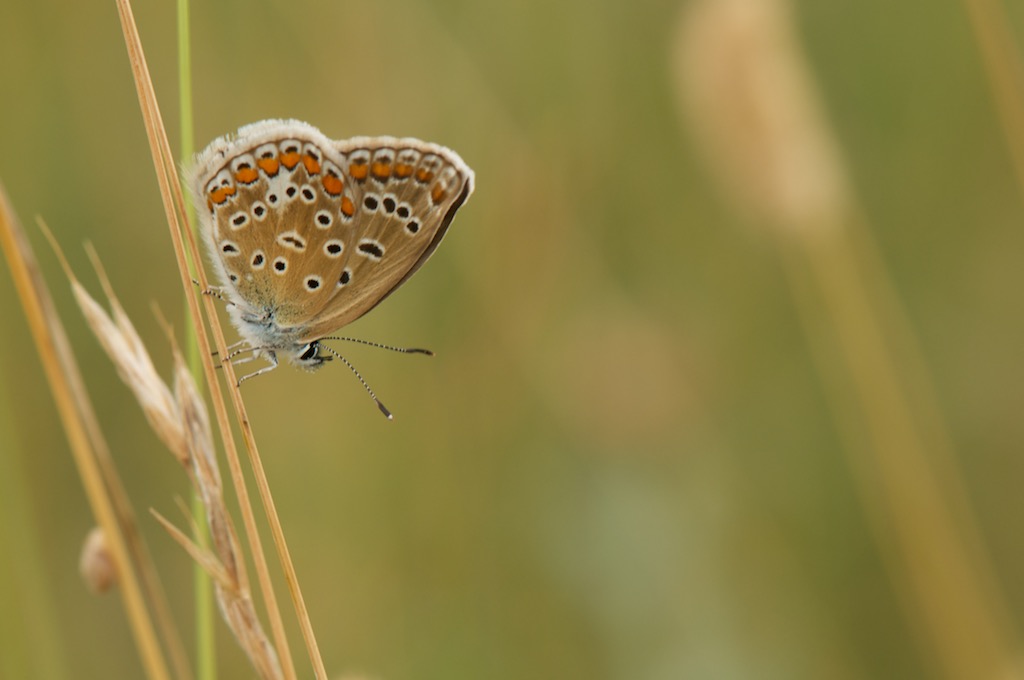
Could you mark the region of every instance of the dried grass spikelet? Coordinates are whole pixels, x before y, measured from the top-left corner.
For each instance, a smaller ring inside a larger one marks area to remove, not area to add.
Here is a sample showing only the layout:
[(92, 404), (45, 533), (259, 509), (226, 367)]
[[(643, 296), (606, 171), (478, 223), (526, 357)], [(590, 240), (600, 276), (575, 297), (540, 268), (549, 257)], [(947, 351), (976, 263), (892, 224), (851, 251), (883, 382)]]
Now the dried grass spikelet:
[(203, 501), (213, 549), (202, 549), (159, 517), (161, 522), (212, 577), (219, 606), (226, 621), (262, 678), (282, 679), (283, 673), (273, 646), (263, 630), (256, 612), (238, 538), (223, 498), (221, 478), (217, 464), (208, 414), (192, 376), (175, 348), (175, 396), (182, 419), (191, 467), (191, 478)]
[(74, 296), (91, 328), (115, 366), (124, 383), (132, 390), (153, 430), (181, 464), (188, 466), (188, 457), (182, 422), (173, 396), (157, 372), (137, 332), (116, 297), (94, 251), (90, 248), (89, 253), (96, 269), (111, 309), (111, 316), (90, 296), (76, 278), (69, 272)]
[[(226, 458), (259, 588), (278, 653), (287, 678), (296, 678), (296, 672), (270, 572), (232, 431), (227, 403), (216, 376), (212, 358), (213, 344), (224, 350), (226, 343), (214, 303), (208, 295), (203, 302), (192, 282), (193, 275), (198, 279), (200, 290), (208, 287), (196, 236), (188, 224), (188, 212), (178, 178), (177, 163), (170, 147), (130, 0), (117, 0), (116, 4), (162, 200), (179, 275), (191, 318), (201, 328), (205, 315), (212, 338), (199, 328), (196, 337), (203, 359), (202, 366), (211, 394), (211, 403), (223, 444)], [(235, 385), (227, 390), (253, 471), (255, 484), (266, 513), (274, 543), (310, 660), (316, 677), (325, 679), (327, 675), (291, 557), (241, 395)], [(233, 369), (227, 364), (224, 371), (234, 383)], [(193, 273), (189, 260), (198, 265)]]
[(107, 544), (106, 536), (102, 528), (97, 526), (92, 529), (87, 535), (80, 554), (79, 565), (79, 572), (86, 585), (93, 594), (103, 594), (110, 590), (118, 582), (118, 577), (116, 565)]
[(74, 294), (90, 326), (116, 367), (119, 374), (135, 395), (153, 429), (187, 471), (203, 502), (210, 531), (212, 550), (201, 548), (158, 514), (158, 519), (171, 534), (211, 576), (222, 614), (239, 643), (262, 678), (276, 680), (283, 677), (277, 654), (262, 628), (253, 602), (239, 542), (224, 501), (208, 413), (193, 379), (175, 346), (175, 376), (173, 393), (159, 376), (145, 347), (116, 297), (94, 253), (90, 252), (112, 311), (111, 317), (71, 275)]
[(793, 33), (790, 6), (786, 0), (695, 0), (682, 11), (673, 53), (677, 91), (695, 134), (730, 198), (749, 216), (804, 235), (822, 230), (823, 226), (838, 227), (850, 204), (848, 182), (836, 143), (830, 133), (806, 64)]

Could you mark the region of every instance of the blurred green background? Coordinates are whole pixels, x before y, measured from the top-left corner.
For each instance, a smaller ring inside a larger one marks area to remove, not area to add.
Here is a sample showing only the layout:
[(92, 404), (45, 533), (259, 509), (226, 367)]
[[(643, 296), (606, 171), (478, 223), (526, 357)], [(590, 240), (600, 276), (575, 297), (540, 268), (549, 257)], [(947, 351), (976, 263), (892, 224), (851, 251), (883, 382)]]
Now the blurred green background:
[[(334, 677), (670, 679), (679, 678), (941, 678), (921, 649), (871, 533), (771, 236), (742, 222), (711, 180), (678, 105), (672, 56), (683, 1), (474, 2), (451, 0), (241, 2), (194, 2), (192, 16), (197, 146), (256, 119), (295, 116), (336, 138), (368, 134), (416, 136), (454, 147), (477, 172), (477, 189), (432, 261), (406, 287), (346, 332), (371, 340), (433, 348), (433, 361), (339, 345), (397, 417), (386, 423), (349, 373), (332, 365), (314, 376), (286, 368), (244, 386), (247, 403), (327, 667)], [(953, 0), (795, 2), (797, 26), (864, 214), (917, 334), (1005, 600), (1018, 625), (1024, 610), (1024, 493), (1024, 313), (1024, 211), (963, 5)], [(166, 376), (170, 355), (151, 304), (182, 328), (182, 296), (114, 3), (7, 0), (0, 6), (0, 175), (38, 250), (114, 453), (136, 506), (180, 519), (173, 499), (188, 493), (184, 475), (160, 446), (85, 325), (32, 218), (45, 217), (86, 285), (99, 292), (80, 243), (93, 242), (122, 301)], [(132, 678), (142, 673), (117, 596), (89, 596), (76, 574), (79, 546), (93, 524), (6, 266), (0, 287), (0, 446), (4, 460), (0, 572), (0, 652), (5, 656), (47, 654), (74, 678)], [(178, 146), (174, 3), (138, 1), (134, 9), (172, 142)], [(145, 513), (143, 525), (190, 647), (191, 561)], [(248, 664), (221, 625), (218, 646), (223, 677), (248, 677)], [(1024, 10), (1015, 5), (1011, 32), (1024, 30)], [(301, 639), (289, 615), (295, 656), (302, 661)]]

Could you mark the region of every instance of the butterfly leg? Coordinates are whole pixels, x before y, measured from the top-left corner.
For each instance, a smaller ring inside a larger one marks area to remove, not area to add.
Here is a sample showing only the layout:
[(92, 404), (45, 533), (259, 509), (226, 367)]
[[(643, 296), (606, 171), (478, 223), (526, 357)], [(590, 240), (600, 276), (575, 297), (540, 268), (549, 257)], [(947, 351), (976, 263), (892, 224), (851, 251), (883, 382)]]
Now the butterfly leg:
[[(226, 306), (234, 306), (234, 303), (229, 300), (226, 296), (224, 287), (214, 286), (209, 286), (200, 293), (204, 295), (211, 295), (224, 302)], [(201, 284), (196, 279), (192, 279), (193, 283), (198, 287)]]
[[(225, 361), (231, 360), (235, 356), (245, 350), (239, 348), (247, 344), (247, 340), (240, 340), (225, 347)], [(216, 356), (220, 353), (216, 350), (212, 352), (212, 356)]]
[[(259, 353), (259, 349), (251, 347), (246, 340), (241, 340), (230, 345), (225, 348), (225, 357), (224, 361), (230, 361), (235, 365), (253, 360)], [(248, 358), (235, 360), (235, 357), (250, 351), (253, 355)]]
[(264, 350), (258, 354), (255, 350), (252, 355), (248, 357), (234, 361), (233, 364), (237, 365), (242, 363), (246, 363), (253, 360), (260, 354), (266, 358), (270, 364), (254, 372), (241, 377), (237, 382), (238, 387), (245, 381), (249, 379), (271, 371), (278, 367), (279, 362), (274, 352)]

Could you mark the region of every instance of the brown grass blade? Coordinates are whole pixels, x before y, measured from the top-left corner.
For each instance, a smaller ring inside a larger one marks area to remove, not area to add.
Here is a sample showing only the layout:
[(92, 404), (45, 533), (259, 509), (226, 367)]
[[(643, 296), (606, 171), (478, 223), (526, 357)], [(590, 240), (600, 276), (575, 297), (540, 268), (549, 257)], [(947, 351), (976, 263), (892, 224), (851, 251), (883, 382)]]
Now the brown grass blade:
[[(146, 64), (141, 43), (128, 0), (116, 0), (138, 94), (181, 278), (199, 341), (205, 377), (210, 387), (212, 401), (235, 490), (242, 513), (244, 527), (252, 551), (258, 579), (268, 612), (268, 617), (286, 677), (295, 678), (294, 667), (244, 479), (212, 358), (211, 344), (203, 331), (199, 296), (192, 285), (185, 254), (186, 242), (193, 262), (200, 263), (202, 259), (192, 230), (183, 227), (187, 220), (181, 188)], [(223, 366), (237, 421), (241, 429), (251, 465), (306, 646), (316, 677), (326, 680), (327, 676), (272, 496), (231, 364), (226, 362)], [(210, 330), (222, 355), (227, 347), (213, 300), (205, 295), (204, 306)], [(196, 275), (203, 290), (209, 285), (202, 267), (197, 265)]]
[(125, 609), (147, 676), (155, 680), (163, 680), (170, 677), (153, 625), (146, 608), (141, 586), (131, 560), (122, 527), (126, 515), (120, 513), (108, 491), (94, 445), (99, 430), (67, 338), (39, 269), (31, 247), (9, 204), (5, 190), (0, 185), (0, 242), (5, 254), (66, 433), (68, 437), (75, 463), (93, 513), (106, 536), (110, 552), (118, 571)]
[[(174, 345), (175, 381), (173, 394), (157, 373), (149, 354), (113, 291), (95, 254), (90, 251), (112, 311), (110, 315), (73, 279), (74, 293), (89, 323), (121, 377), (136, 397), (153, 429), (187, 471), (203, 502), (215, 554), (187, 542), (182, 544), (215, 580), (215, 590), (224, 616), (233, 633), (254, 666), (266, 680), (278, 680), (283, 677), (278, 658), (259, 623), (251, 596), (240, 547), (223, 497), (220, 476), (217, 468), (209, 419), (198, 389)], [(180, 531), (171, 534), (181, 543)]]

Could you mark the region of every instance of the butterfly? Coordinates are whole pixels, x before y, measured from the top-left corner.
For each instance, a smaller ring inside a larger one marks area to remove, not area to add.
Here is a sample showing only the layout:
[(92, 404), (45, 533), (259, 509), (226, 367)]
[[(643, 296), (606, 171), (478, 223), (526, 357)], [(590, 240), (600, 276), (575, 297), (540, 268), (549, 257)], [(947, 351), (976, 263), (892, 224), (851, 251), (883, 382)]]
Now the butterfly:
[(452, 149), (410, 138), (362, 137), (333, 142), (309, 124), (294, 120), (266, 120), (242, 127), (236, 133), (217, 139), (198, 155), (188, 178), (201, 222), (201, 233), (221, 286), (216, 292), (226, 299), (231, 320), (254, 357), (264, 357), (270, 364), (238, 381), (275, 369), (280, 355), (301, 368), (313, 371), (332, 357), (323, 353), (322, 339), (367, 313), (409, 279), (426, 261), (441, 242), (456, 213), (474, 190), (474, 173)]

